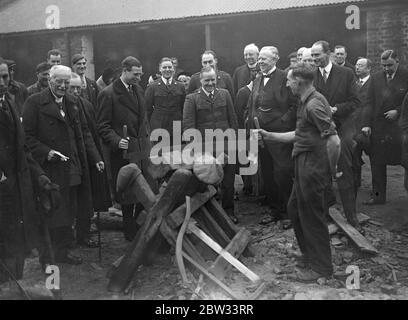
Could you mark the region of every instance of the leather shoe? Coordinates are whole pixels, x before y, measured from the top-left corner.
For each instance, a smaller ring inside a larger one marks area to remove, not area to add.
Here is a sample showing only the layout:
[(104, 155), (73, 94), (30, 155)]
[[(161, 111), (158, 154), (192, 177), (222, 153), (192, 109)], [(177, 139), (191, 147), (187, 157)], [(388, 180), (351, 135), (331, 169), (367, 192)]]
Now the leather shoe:
[(365, 205), (371, 206), (372, 205), (380, 205), (385, 204), (385, 201), (377, 200), (376, 200), (372, 198), (362, 203)]
[(326, 276), (322, 275), (311, 269), (306, 269), (300, 268), (296, 270), (296, 280), (300, 282), (309, 283), (313, 283), (317, 281), (318, 279), (323, 278), (327, 278)]
[(76, 256), (71, 253), (67, 253), (66, 255), (63, 255), (55, 258), (57, 263), (62, 263), (74, 265), (79, 265), (83, 263), (83, 261), (81, 257)]
[(98, 248), (99, 247), (98, 242), (95, 241), (89, 238), (87, 239), (80, 240), (77, 242), (80, 247), (94, 248)]
[(271, 223), (277, 222), (279, 219), (276, 215), (266, 214), (268, 215), (264, 215), (260, 221), (259, 224), (263, 225), (267, 225)]
[(288, 230), (292, 228), (293, 227), (291, 222), (292, 221), (288, 219), (284, 219), (283, 221), (282, 219), (282, 229), (284, 230)]

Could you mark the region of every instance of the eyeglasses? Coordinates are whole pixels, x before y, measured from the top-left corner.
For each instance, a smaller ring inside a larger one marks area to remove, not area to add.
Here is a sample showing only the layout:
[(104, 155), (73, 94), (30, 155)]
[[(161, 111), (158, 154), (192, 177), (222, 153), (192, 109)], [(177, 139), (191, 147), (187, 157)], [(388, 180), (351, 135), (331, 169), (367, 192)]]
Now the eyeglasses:
[(392, 67), (395, 65), (393, 64), (389, 63), (391, 64), (382, 64), (383, 67)]

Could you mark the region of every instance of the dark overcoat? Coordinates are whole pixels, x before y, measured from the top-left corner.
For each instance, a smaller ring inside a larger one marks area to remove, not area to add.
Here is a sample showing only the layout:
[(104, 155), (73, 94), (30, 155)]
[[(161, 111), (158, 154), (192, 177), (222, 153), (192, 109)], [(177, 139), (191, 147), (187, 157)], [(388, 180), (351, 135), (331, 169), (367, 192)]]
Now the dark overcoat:
[[(134, 86), (134, 96), (131, 95), (124, 85), (121, 79), (117, 79), (100, 93), (98, 97), (97, 119), (98, 131), (102, 141), (109, 150), (112, 181), (115, 191), (116, 189), (116, 179), (120, 168), (131, 162), (137, 163), (140, 169), (142, 165), (141, 159), (145, 159), (149, 156), (151, 147), (149, 137), (150, 132), (145, 109), (144, 93), (140, 86)], [(133, 154), (132, 159), (124, 159), (124, 151), (119, 148), (119, 142), (123, 137), (123, 125), (127, 126), (129, 140), (129, 146), (128, 155)]]
[(391, 110), (397, 110), (401, 116), (401, 108), (403, 100), (408, 91), (408, 70), (399, 66), (393, 79), (388, 83), (384, 72), (382, 71), (374, 74), (368, 90), (367, 101), (367, 111), (364, 121), (364, 127), (371, 127), (372, 132), (371, 137), (371, 144), (372, 156), (377, 163), (393, 165), (401, 164), (401, 155), (402, 133), (398, 124), (399, 118), (394, 121), (385, 119), (384, 113)]
[(101, 139), (100, 139), (97, 127), (95, 110), (92, 104), (87, 100), (83, 98), (78, 98), (78, 104), (82, 109), (84, 113), (87, 123), (90, 132), (96, 147), (103, 160), (105, 164), (105, 171), (101, 172), (98, 171), (94, 163), (89, 162), (90, 159), (88, 157), (88, 162), (90, 174), (91, 186), (93, 202), (94, 211), (99, 212), (106, 212), (112, 204), (111, 199), (108, 182), (106, 170), (106, 161), (103, 156)]
[(66, 112), (65, 120), (60, 113), (54, 97), (50, 89), (47, 89), (28, 98), (24, 106), (23, 123), (26, 135), (26, 142), (32, 152), (33, 156), (41, 166), (52, 181), (60, 186), (60, 190), (62, 197), (62, 205), (52, 215), (48, 223), (51, 228), (66, 226), (70, 226), (74, 223), (75, 213), (70, 212), (68, 203), (70, 187), (70, 166), (69, 162), (50, 162), (47, 158), (50, 151), (55, 150), (72, 159), (73, 150), (71, 148), (68, 124), (72, 127), (75, 135), (75, 139), (78, 151), (78, 155), (82, 171), (82, 178), (80, 188), (80, 198), (78, 202), (78, 211), (80, 214), (92, 216), (93, 212), (88, 162), (88, 157), (90, 162), (95, 164), (102, 160), (97, 150), (90, 133), (83, 111), (78, 105), (78, 100), (75, 96), (67, 95), (64, 97)]
[(11, 107), (12, 115), (12, 119), (8, 118), (4, 112), (0, 109), (0, 172), (3, 172), (8, 179), (0, 183), (0, 236), (6, 243), (7, 250), (16, 255), (24, 255), (26, 251), (38, 246), (40, 243), (39, 228), (41, 219), (37, 210), (34, 192), (38, 185), (38, 177), (44, 173), (38, 164), (33, 158), (25, 144), (25, 137), (16, 106), (8, 94), (5, 98)]

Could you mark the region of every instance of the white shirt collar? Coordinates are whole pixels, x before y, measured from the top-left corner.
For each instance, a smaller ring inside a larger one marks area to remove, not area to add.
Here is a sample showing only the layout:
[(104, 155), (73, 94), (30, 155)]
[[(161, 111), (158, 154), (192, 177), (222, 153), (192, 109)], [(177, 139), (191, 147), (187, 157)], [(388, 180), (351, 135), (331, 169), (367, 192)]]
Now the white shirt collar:
[(319, 67), (319, 69), (323, 77), (323, 70), (326, 70), (327, 76), (329, 76), (333, 66), (332, 62), (330, 61), (328, 65), (324, 68)]
[(58, 103), (62, 103), (63, 101), (63, 97), (57, 97), (52, 90), (50, 90), (55, 99), (55, 102)]
[[(167, 79), (162, 76), (161, 78), (164, 84), (168, 84), (167, 83)], [(173, 80), (172, 76), (169, 80), (168, 78), (168, 81), (170, 81), (170, 85), (173, 81)]]
[(276, 66), (274, 66), (269, 72), (265, 74), (266, 73), (262, 73), (265, 75), (269, 75), (273, 73), (276, 69)]
[(129, 89), (130, 85), (124, 82), (122, 78), (120, 78), (123, 84), (128, 91), (129, 91)]
[(5, 95), (1, 95), (3, 96), (0, 96), (0, 101), (5, 101)]
[(202, 86), (202, 89), (207, 96), (207, 97), (212, 93), (214, 96), (215, 94), (215, 90), (211, 91), (213, 92), (207, 92)]
[(256, 62), (255, 64), (251, 65), (247, 64), (247, 66), (251, 69), (256, 68), (257, 64)]
[(363, 85), (367, 82), (370, 77), (370, 75), (365, 76), (367, 77), (361, 78), (359, 80), (362, 85)]

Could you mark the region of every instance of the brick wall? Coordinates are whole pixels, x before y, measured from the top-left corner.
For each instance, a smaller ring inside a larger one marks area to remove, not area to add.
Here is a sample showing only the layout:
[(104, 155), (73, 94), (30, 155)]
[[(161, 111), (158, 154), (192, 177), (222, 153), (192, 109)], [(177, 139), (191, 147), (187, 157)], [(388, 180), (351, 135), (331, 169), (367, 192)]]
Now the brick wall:
[(392, 49), (397, 50), (402, 64), (408, 65), (408, 6), (395, 6), (385, 6), (368, 8), (367, 15), (367, 57), (373, 60), (377, 71), (379, 68), (380, 60), (380, 56), (383, 51), (387, 49)]

